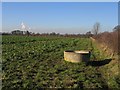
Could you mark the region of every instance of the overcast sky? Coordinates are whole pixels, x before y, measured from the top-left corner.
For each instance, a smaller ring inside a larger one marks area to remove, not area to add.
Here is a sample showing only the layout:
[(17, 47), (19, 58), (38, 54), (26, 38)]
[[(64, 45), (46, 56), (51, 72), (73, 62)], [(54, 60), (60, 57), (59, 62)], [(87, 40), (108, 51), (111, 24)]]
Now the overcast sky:
[(101, 32), (106, 31), (112, 31), (113, 27), (117, 25), (118, 23), (118, 3), (116, 2), (15, 2), (3, 2), (2, 5), (2, 17), (3, 23), (2, 21), (3, 32), (9, 32), (15, 29), (17, 29), (21, 28), (21, 23), (23, 22), (25, 25), (30, 27), (31, 29), (29, 30), (33, 32), (46, 33), (52, 32), (61, 33), (86, 33), (86, 32), (91, 30), (95, 22), (99, 22), (101, 25)]

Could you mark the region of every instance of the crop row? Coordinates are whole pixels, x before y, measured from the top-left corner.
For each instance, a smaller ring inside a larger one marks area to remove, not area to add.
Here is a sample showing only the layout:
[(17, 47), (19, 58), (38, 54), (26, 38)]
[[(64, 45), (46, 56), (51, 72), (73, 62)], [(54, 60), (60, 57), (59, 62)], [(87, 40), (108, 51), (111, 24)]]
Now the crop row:
[[(68, 38), (62, 37), (60, 38), (56, 37), (52, 38), (46, 37), (34, 37), (12, 36), (7, 37), (6, 35), (3, 40), (4, 43), (2, 49), (3, 55), (2, 53), (3, 59), (3, 63), (2, 67), (3, 71), (3, 89), (18, 88), (26, 88), (33, 89), (33, 88), (37, 89), (43, 87), (47, 87), (52, 88), (59, 87), (70, 88), (68, 87), (79, 88), (100, 88), (107, 87), (106, 84), (103, 79), (100, 72), (99, 72), (97, 67), (88, 66), (87, 67), (85, 63), (82, 63), (76, 64), (64, 61), (63, 56), (64, 49), (65, 50), (90, 50), (91, 48), (91, 43), (90, 39), (86, 38)], [(96, 49), (96, 55), (100, 53)], [(7, 42), (16, 42), (11, 44)], [(36, 40), (33, 42), (29, 41), (31, 40)], [(92, 58), (94, 56), (91, 56), (91, 60)]]

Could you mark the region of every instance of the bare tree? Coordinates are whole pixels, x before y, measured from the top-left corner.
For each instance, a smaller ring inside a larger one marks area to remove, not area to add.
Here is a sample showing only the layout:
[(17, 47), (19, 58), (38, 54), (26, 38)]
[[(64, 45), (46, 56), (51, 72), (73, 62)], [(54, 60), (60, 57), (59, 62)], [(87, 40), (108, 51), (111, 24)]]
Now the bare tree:
[(100, 29), (100, 24), (101, 23), (97, 22), (93, 25), (93, 28), (92, 33), (96, 35), (97, 35)]

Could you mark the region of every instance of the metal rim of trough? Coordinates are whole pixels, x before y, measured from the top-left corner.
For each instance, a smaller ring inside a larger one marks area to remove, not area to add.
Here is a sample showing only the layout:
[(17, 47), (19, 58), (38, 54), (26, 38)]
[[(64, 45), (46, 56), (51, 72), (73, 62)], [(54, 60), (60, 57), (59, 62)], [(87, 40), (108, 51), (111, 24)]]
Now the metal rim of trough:
[(75, 51), (71, 50), (67, 50), (65, 51), (64, 52), (64, 60), (67, 61), (75, 63), (86, 62), (88, 62), (90, 59), (90, 51), (84, 50), (77, 51), (79, 50)]

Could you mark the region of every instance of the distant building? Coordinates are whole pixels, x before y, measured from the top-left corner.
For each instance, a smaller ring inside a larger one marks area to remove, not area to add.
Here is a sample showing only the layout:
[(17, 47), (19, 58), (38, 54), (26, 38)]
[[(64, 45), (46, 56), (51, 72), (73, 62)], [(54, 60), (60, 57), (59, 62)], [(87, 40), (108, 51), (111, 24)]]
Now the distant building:
[(86, 31), (86, 35), (90, 37), (91, 35), (92, 37), (92, 35), (91, 31), (87, 32)]
[(25, 25), (24, 25), (23, 21), (21, 24), (21, 28), (19, 29), (14, 29), (14, 31), (10, 32), (14, 35), (28, 35), (32, 32), (27, 31), (30, 30), (30, 27), (29, 27)]
[(16, 35), (30, 35), (32, 33), (28, 31), (15, 30), (11, 32), (11, 34)]
[(11, 32), (13, 35), (23, 35), (23, 31), (17, 30), (15, 30)]

